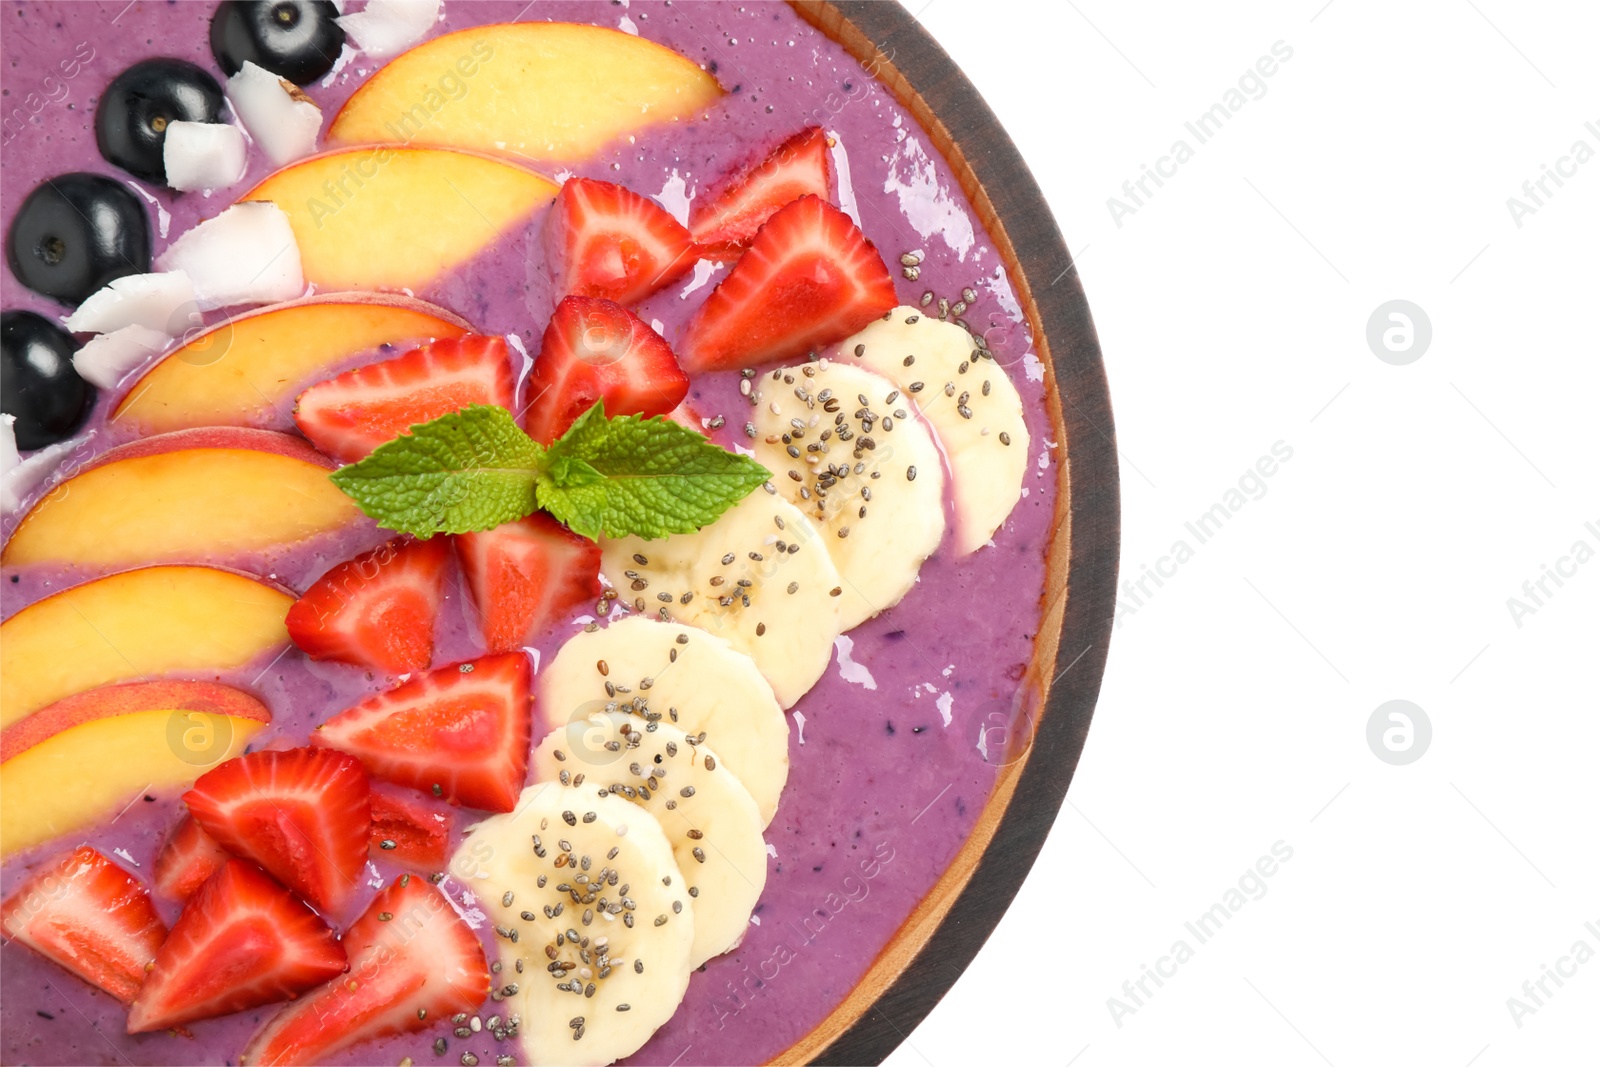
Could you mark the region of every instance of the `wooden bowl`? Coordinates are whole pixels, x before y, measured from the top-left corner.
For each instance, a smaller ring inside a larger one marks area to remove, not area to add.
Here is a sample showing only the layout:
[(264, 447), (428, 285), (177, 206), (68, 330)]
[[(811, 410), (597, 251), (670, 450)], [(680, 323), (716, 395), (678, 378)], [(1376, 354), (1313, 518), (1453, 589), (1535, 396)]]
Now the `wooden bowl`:
[(881, 1062), (948, 991), (995, 927), (1032, 865), (1059, 810), (1083, 748), (1102, 677), (1112, 625), (1118, 564), (1120, 510), (1115, 432), (1101, 353), (1080, 280), (1044, 197), (1019, 153), (973, 85), (903, 6), (878, 0), (790, 0), (798, 13), (867, 67), (920, 122), (966, 192), (1005, 265), (1033, 334), (1035, 352), (1054, 369), (1045, 379), (1055, 439), (1064, 444), (1041, 627), (1024, 685), (1026, 706), (1039, 709), (1034, 721), (1018, 723), (992, 793), (964, 847), (868, 970), (856, 990), (807, 1035), (776, 1058), (775, 1063), (863, 1064)]

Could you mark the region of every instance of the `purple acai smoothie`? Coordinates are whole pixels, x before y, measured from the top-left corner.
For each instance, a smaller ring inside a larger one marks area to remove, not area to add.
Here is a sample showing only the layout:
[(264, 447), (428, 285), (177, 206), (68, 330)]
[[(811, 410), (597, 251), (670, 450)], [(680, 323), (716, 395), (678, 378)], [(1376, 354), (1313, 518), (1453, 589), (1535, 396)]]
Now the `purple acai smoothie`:
[[(1034, 651), (1059, 470), (1047, 409), (1045, 373), (993, 243), (926, 133), (867, 69), (781, 3), (446, 2), (438, 32), (518, 19), (593, 23), (652, 39), (704, 66), (728, 93), (703, 115), (629, 136), (586, 161), (538, 167), (558, 181), (574, 173), (620, 183), (684, 217), (690, 200), (807, 124), (830, 133), (837, 200), (891, 265), (901, 303), (977, 292), (965, 315), (1022, 393), (1032, 450), (1022, 498), (989, 546), (958, 560), (944, 542), (903, 602), (839, 638), (830, 671), (791, 711), (790, 778), (768, 832), (769, 879), (742, 944), (695, 974), (681, 1008), (628, 1063), (764, 1063), (804, 1036), (847, 996), (960, 849), (994, 786), (1005, 728), (1019, 712), (1019, 685)], [(0, 9), (5, 126), (0, 198), (7, 219), (43, 179), (73, 170), (109, 174), (136, 187), (149, 208), (156, 255), (197, 222), (215, 215), (271, 169), (258, 152), (239, 185), (209, 197), (137, 182), (101, 159), (93, 132), (97, 94), (130, 63), (155, 55), (187, 59), (223, 78), (206, 42), (211, 3), (109, 0), (106, 4), (8, 2)], [(190, 1033), (126, 1034), (123, 1005), (13, 942), (0, 949), (0, 1061), (19, 1064), (193, 1064), (232, 1062), (276, 1005), (190, 1025)], [(543, 208), (500, 243), (415, 296), (452, 310), (484, 333), (514, 335), (534, 353), (554, 302), (543, 265)], [(393, 680), (337, 663), (314, 663), (295, 651), (217, 678), (259, 696), (275, 719), (251, 746), (305, 742), (313, 727)], [(0, 869), (0, 888), (8, 895), (40, 864), (85, 841), (147, 880), (155, 854), (183, 811), (175, 795), (140, 797), (110, 824), (9, 857)], [(299, 593), (330, 566), (387, 539), (368, 521), (270, 557), (197, 559), (267, 577)], [(359, 1045), (336, 1058), (342, 1064), (457, 1064), (468, 1051), (484, 1063), (522, 1051), (483, 1032), (458, 1040), (446, 1019), (428, 1031)], [(703, 260), (693, 273), (645, 302), (637, 311), (671, 342), (727, 269)], [(688, 401), (699, 415), (727, 419), (712, 437), (729, 448), (742, 443), (748, 405), (732, 371), (695, 377)], [(483, 654), (470, 606), (453, 562), (434, 661), (438, 665)], [(4, 616), (95, 574), (56, 568), (7, 569), (0, 584)], [(306, 90), (329, 117), (375, 70), (359, 53)], [(106, 418), (120, 396), (103, 391), (74, 464), (131, 436)], [(67, 311), (5, 273), (3, 305), (60, 319)], [(536, 666), (591, 619), (582, 609), (540, 644)], [(399, 870), (379, 862), (367, 870), (374, 891)], [(923, 252), (916, 280), (904, 278), (898, 257)], [(443, 888), (470, 906), (470, 891), (447, 878)], [(460, 810), (457, 831), (482, 815)], [(179, 908), (157, 898), (169, 924)], [(276, 428), (295, 431), (287, 410)]]

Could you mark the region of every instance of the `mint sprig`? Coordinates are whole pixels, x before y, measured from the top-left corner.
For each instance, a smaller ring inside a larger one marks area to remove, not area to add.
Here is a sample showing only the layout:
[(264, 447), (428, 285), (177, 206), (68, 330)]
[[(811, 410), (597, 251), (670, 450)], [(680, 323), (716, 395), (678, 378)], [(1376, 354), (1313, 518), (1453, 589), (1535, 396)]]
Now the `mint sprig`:
[(421, 537), (486, 530), (543, 509), (587, 538), (635, 536), (651, 539), (699, 530), (769, 479), (770, 472), (750, 458), (728, 452), (693, 431), (663, 417), (626, 416), (607, 418), (601, 401), (585, 412), (561, 438), (546, 448), (526, 436), (506, 409), (478, 404), (412, 427), (410, 433), (385, 443), (361, 461), (334, 471), (331, 480), (383, 527)]

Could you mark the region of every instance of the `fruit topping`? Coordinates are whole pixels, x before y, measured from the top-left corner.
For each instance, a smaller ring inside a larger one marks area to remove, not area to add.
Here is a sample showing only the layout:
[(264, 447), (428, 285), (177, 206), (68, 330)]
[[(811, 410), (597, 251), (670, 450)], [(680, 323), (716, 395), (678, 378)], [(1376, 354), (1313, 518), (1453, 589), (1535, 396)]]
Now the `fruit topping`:
[(178, 191), (223, 189), (239, 181), (246, 171), (248, 149), (243, 131), (231, 124), (179, 121), (168, 124), (163, 150), (167, 184)]
[(24, 286), (68, 305), (75, 305), (120, 276), (149, 272), (151, 260), (151, 238), (144, 206), (130, 189), (110, 177), (85, 173), (70, 173), (46, 180), (27, 195), (12, 220), (7, 241), (8, 260), (13, 273)]
[(478, 938), (444, 895), (417, 876), (403, 875), (377, 896), (343, 938), (350, 971), (301, 996), (269, 1020), (253, 1037), (242, 1054), (241, 1064), (286, 1067), (327, 1063), (332, 1054), (363, 1041), (430, 1028), (455, 1015), (477, 1010), (489, 994), (492, 979)]
[(222, 0), (210, 23), (210, 45), (215, 60), (229, 77), (237, 73), (248, 61), (302, 86), (331, 71), (344, 45), (345, 33), (338, 23), (339, 9), (329, 0)]
[(759, 230), (747, 250), (690, 321), (678, 349), (683, 363), (690, 372), (733, 369), (802, 355), (818, 347), (845, 338), (892, 309), (896, 303), (894, 284), (880, 255), (846, 214), (818, 197), (808, 194), (776, 211)]
[(421, 41), (438, 20), (442, 0), (370, 0), (360, 11), (341, 16), (338, 21), (366, 57), (377, 59), (386, 58), (397, 54)]
[(761, 814), (752, 796), (715, 751), (677, 725), (664, 720), (647, 725), (628, 712), (617, 710), (575, 716), (545, 738), (533, 754), (532, 765), (536, 781), (569, 783), (582, 772), (586, 789), (593, 788), (622, 796), (655, 815), (670, 843), (694, 914), (694, 937), (689, 966), (696, 967), (736, 945), (748, 931), (750, 915), (766, 882), (767, 862)]
[(167, 347), (172, 339), (163, 332), (134, 324), (92, 337), (73, 357), (73, 366), (84, 379), (101, 388), (115, 389), (124, 378)]
[(230, 854), (205, 832), (191, 816), (185, 815), (166, 840), (154, 863), (152, 877), (156, 891), (170, 898), (182, 901), (187, 900), (228, 861)]
[[(536, 735), (559, 730), (575, 717), (612, 703), (643, 721), (666, 721), (705, 740), (748, 789), (761, 811), (763, 825), (771, 822), (789, 773), (789, 724), (770, 687), (752, 660), (720, 637), (693, 627), (632, 615), (596, 630), (575, 633), (538, 673), (536, 702), (541, 726)], [(632, 692), (618, 696), (624, 686)]]
[(526, 770), (530, 733), (530, 665), (524, 653), (515, 652), (439, 668), (353, 706), (319, 726), (312, 743), (356, 756), (373, 776), (469, 806), (492, 811), (510, 811), (522, 786)]
[(561, 301), (547, 327), (529, 378), (527, 412), (523, 424), (529, 435), (542, 444), (552, 443), (598, 400), (604, 400), (607, 415), (665, 415), (674, 409), (687, 395), (690, 382), (667, 343), (653, 329), (618, 303), (594, 297), (569, 296)]
[[(538, 1064), (608, 1064), (637, 1050), (677, 1009), (688, 986), (696, 920), (689, 885), (657, 818), (618, 795), (588, 784), (568, 786), (552, 781), (529, 786), (512, 814), (491, 817), (474, 827), (453, 860), (451, 871), (474, 891), (491, 922), (502, 932), (495, 942), (507, 967), (524, 954), (535, 960), (503, 1006), (519, 1017), (525, 1061)], [(595, 768), (575, 759), (561, 764), (573, 777)], [(605, 753), (626, 764), (626, 755)]]
[(651, 540), (633, 536), (602, 540), (602, 573), (625, 604), (639, 614), (679, 621), (714, 633), (754, 660), (783, 707), (790, 707), (821, 678), (832, 657), (834, 639), (841, 631), (842, 581), (816, 526), (799, 510), (782, 498), (756, 491), (699, 531)]
[[(185, 430), (134, 441), (104, 452), (41, 498), (24, 517), (0, 556), (8, 566), (48, 562), (92, 567), (133, 566), (159, 561), (277, 551), (339, 528), (358, 517), (356, 510), (328, 478), (329, 461), (299, 437), (263, 430), (223, 427)], [(116, 537), (105, 536), (107, 527), (116, 529)]]
[(812, 194), (826, 200), (830, 197), (826, 134), (818, 127), (808, 127), (779, 145), (760, 164), (738, 175), (715, 195), (698, 197), (690, 205), (690, 228), (703, 253), (731, 253), (748, 245), (757, 231), (775, 211), (803, 195)]
[(372, 789), (372, 822), (369, 851), (373, 857), (386, 859), (414, 869), (429, 872), (443, 870), (449, 855), (449, 840), (454, 821), (452, 809), (440, 801), (431, 801), (416, 791), (374, 782)]
[(183, 271), (195, 280), (201, 310), (205, 310), (245, 303), (264, 303), (285, 300), (301, 295), (305, 288), (297, 242), (286, 215), (274, 204), (251, 202), (235, 204), (212, 219), (201, 222), (175, 240), (156, 261), (162, 271)]
[(220, 121), (224, 99), (219, 83), (203, 69), (187, 61), (169, 58), (152, 58), (135, 63), (116, 77), (101, 95), (95, 114), (96, 138), (100, 153), (108, 162), (146, 180), (165, 184), (168, 178), (163, 150), (172, 122), (216, 124)]
[(198, 320), (195, 284), (183, 270), (120, 277), (82, 302), (66, 321), (66, 328), (74, 333), (109, 332), (131, 325), (138, 325), (170, 335), (181, 333)]
[(661, 206), (617, 184), (574, 176), (566, 181), (546, 222), (545, 241), (553, 291), (557, 297), (569, 295), (606, 298), (625, 304), (634, 304), (685, 274), (696, 260), (690, 232)]
[(901, 402), (909, 399), (934, 433), (949, 468), (953, 500), (954, 551), (965, 556), (987, 544), (1017, 503), (1030, 460), (1029, 437), (1020, 396), (1008, 374), (966, 329), (902, 306), (838, 346), (835, 363), (862, 366), (890, 380), (902, 393)]
[(475, 606), (485, 646), (492, 652), (508, 652), (533, 643), (576, 604), (594, 603), (601, 594), (599, 575), (600, 551), (596, 544), (569, 531), (547, 515), (539, 513), (480, 532), (457, 535), (455, 541), (458, 558)]
[(337, 565), (321, 576), (289, 610), (285, 623), (293, 642), (315, 660), (331, 660), (400, 674), (426, 669), (432, 661), (435, 621), (442, 600), (449, 545), (444, 537), (425, 541), (397, 539)]
[(77, 431), (92, 410), (97, 390), (82, 378), (72, 365), (76, 346), (71, 336), (46, 318), (31, 311), (11, 310), (0, 314), (0, 398), (0, 409), (16, 418), (14, 429), (17, 448), (30, 451), (62, 441)]
[(0, 907), (0, 924), (7, 937), (22, 943), (86, 981), (126, 1003), (134, 999), (167, 933), (144, 886), (133, 876), (90, 846), (81, 846), (50, 864), (42, 866)]
[(301, 431), (326, 454), (344, 463), (359, 461), (380, 445), (408, 432), (412, 426), (475, 404), (513, 408), (515, 384), (507, 344), (502, 337), (471, 335), (427, 344), (390, 360), (360, 367), (308, 388), (298, 399), (294, 417)]
[(255, 865), (240, 859), (230, 859), (191, 896), (156, 956), (141, 989), (129, 1007), (127, 1033), (149, 1032), (289, 999), (342, 973), (347, 966), (344, 948), (318, 916)]
[(312, 100), (292, 83), (251, 62), (246, 62), (240, 70), (229, 78), (227, 88), (228, 97), (239, 117), (270, 161), (278, 166), (313, 153), (321, 126), (323, 113)]
[[(943, 458), (927, 425), (916, 411), (915, 398), (876, 373), (837, 362), (823, 361), (776, 369), (761, 378), (772, 398), (750, 412), (757, 434), (753, 449), (757, 460), (779, 474), (772, 484), (823, 533), (821, 543), (842, 575), (842, 627), (848, 630), (897, 603), (915, 586), (922, 563), (939, 547), (945, 528)], [(817, 411), (824, 412), (820, 433), (808, 424)]]
[(183, 798), (195, 820), (215, 840), (233, 854), (253, 860), (320, 911), (338, 914), (356, 890), (366, 858), (370, 825), (368, 776), (356, 759), (342, 753), (320, 748), (257, 751), (232, 759), (200, 777)]

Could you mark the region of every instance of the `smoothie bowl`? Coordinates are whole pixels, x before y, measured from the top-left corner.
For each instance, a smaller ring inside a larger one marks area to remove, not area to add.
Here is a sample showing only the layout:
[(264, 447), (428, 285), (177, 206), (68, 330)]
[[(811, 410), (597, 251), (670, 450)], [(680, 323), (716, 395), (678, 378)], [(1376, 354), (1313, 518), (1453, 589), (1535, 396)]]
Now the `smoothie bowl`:
[(0, 1060), (22, 1063), (743, 1063), (878, 1059), (938, 999), (1005, 907), (1059, 805), (1086, 731), (1105, 651), (1115, 570), (1115, 462), (1103, 377), (1077, 279), (1021, 162), (946, 58), (892, 5), (488, 3), (7, 4), (5, 157), (5, 545), (0, 560)]

